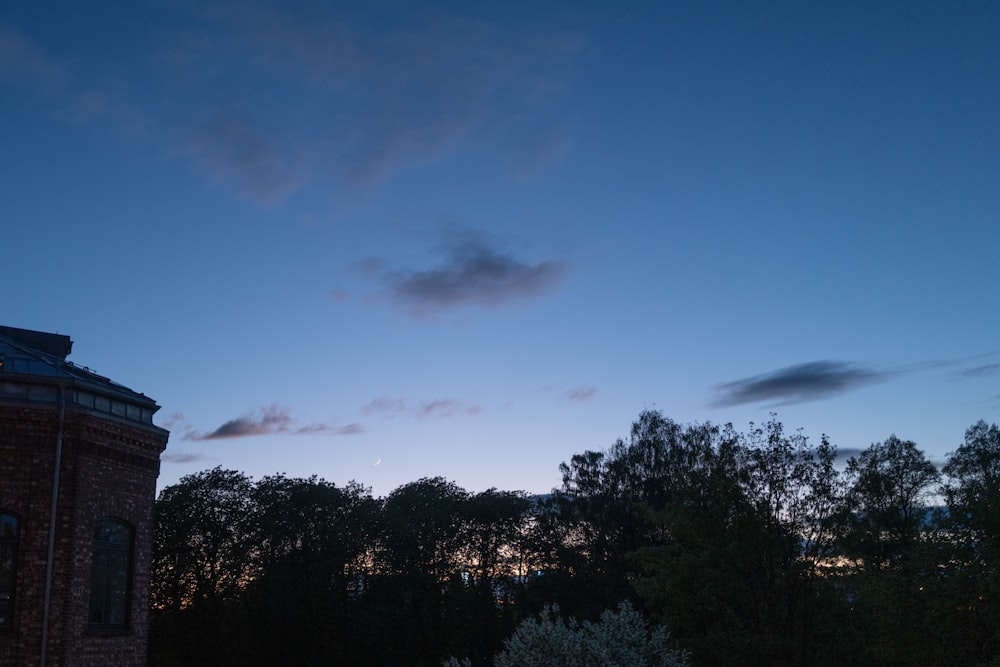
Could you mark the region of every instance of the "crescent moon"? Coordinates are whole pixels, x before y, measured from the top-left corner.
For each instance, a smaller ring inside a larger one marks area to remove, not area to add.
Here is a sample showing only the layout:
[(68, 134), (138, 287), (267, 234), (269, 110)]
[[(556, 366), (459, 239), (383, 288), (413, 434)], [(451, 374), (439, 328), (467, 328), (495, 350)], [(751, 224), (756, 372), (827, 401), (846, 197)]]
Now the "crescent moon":
[(377, 466), (381, 464), (381, 457), (374, 462), (373, 466)]

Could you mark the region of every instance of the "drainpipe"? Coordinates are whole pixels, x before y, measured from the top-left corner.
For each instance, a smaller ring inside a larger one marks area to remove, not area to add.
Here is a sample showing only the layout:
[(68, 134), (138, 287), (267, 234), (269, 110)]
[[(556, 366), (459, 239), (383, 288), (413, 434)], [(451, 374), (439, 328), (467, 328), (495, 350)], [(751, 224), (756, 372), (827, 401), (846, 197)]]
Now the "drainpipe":
[(45, 667), (47, 658), (47, 649), (52, 586), (54, 563), (54, 552), (58, 501), (65, 412), (65, 385), (59, 384), (59, 393), (58, 426), (55, 448), (55, 455), (49, 525), (47, 557), (43, 610), (40, 667)]

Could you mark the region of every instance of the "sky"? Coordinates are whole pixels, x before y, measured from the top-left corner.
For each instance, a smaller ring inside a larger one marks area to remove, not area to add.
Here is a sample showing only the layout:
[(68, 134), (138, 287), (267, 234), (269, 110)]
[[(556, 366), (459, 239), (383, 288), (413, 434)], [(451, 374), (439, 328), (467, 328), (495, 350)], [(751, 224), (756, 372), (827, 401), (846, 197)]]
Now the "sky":
[(643, 410), (654, 409), (681, 423), (762, 423), (771, 415), (817, 442), (823, 433), (846, 454), (897, 434), (942, 462), (973, 422), (1000, 422), (1000, 6), (995, 2), (663, 2), (404, 2), (19, 2), (0, 0), (0, 324), (71, 335), (74, 361), (158, 401), (156, 423), (171, 430), (158, 488), (217, 465), (259, 478), (274, 473), (364, 484), (379, 496), (420, 477), (442, 476), (471, 491), (497, 488), (543, 494), (560, 485), (559, 464), (580, 451), (608, 449)]

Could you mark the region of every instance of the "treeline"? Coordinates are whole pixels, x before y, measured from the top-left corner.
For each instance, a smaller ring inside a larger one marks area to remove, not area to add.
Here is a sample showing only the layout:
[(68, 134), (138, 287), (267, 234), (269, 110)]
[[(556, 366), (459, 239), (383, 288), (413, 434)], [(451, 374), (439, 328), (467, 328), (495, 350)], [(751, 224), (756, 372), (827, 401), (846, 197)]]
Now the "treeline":
[(669, 628), (671, 647), (687, 650), (694, 665), (984, 665), (1000, 663), (1000, 428), (979, 421), (938, 469), (913, 442), (891, 437), (842, 462), (825, 437), (815, 444), (774, 420), (742, 431), (710, 424), (682, 425), (649, 410), (639, 415), (629, 436), (604, 451), (584, 451), (561, 465), (563, 488), (544, 498), (495, 489), (473, 494), (441, 478), (420, 479), (377, 499), (361, 485), (272, 476), (254, 482), (242, 473), (218, 468), (184, 478), (157, 499), (152, 580), (150, 665), (442, 665), (450, 656), (489, 666), (517, 626), (554, 603), (564, 616), (590, 621), (628, 601), (651, 623)]

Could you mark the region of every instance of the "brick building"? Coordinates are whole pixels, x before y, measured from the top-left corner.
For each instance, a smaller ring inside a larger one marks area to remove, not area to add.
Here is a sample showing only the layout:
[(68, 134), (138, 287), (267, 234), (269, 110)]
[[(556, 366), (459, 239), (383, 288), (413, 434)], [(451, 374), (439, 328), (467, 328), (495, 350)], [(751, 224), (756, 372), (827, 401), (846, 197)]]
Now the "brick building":
[(0, 666), (145, 665), (148, 640), (148, 608), (153, 508), (160, 457), (169, 433), (151, 422), (158, 405), (151, 399), (66, 360), (73, 346), (68, 336), (0, 326)]

